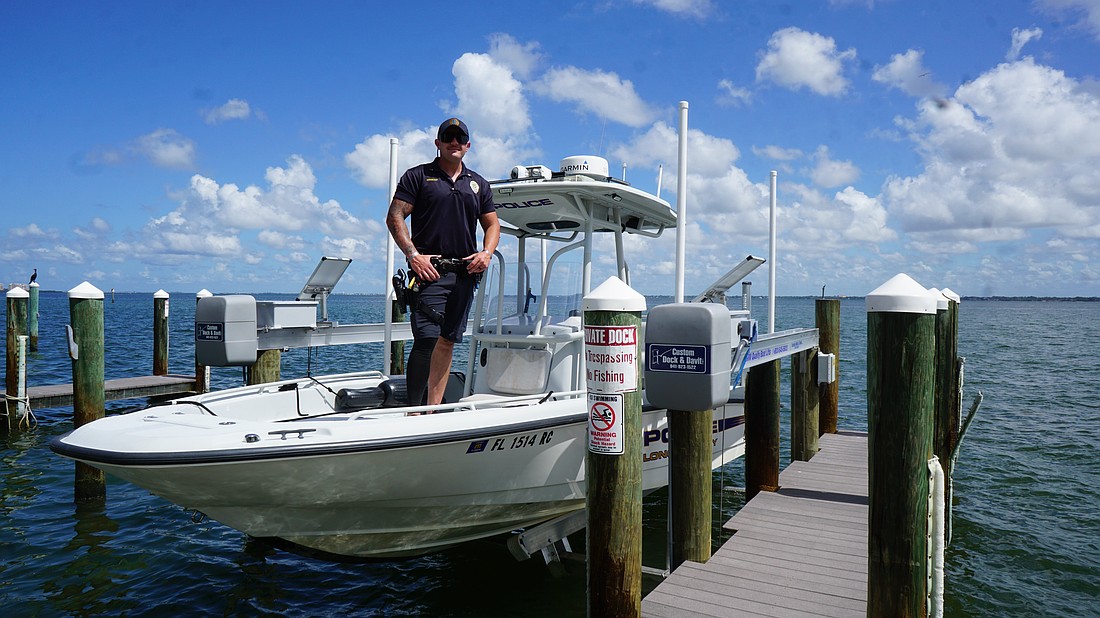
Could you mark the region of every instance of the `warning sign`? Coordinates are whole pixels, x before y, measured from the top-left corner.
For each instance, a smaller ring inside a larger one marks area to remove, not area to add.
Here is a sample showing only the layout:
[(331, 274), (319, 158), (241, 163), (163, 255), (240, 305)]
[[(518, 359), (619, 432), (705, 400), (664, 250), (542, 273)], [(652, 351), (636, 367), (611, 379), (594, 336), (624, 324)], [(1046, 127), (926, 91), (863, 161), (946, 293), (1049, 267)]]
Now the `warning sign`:
[(589, 393), (588, 398), (589, 417), (588, 432), (588, 451), (594, 453), (620, 455), (624, 453), (623, 425), (624, 396), (616, 394), (605, 395)]
[(597, 326), (585, 325), (585, 356), (587, 387), (588, 392), (609, 393), (631, 392), (637, 390), (637, 327), (632, 325), (628, 326)]

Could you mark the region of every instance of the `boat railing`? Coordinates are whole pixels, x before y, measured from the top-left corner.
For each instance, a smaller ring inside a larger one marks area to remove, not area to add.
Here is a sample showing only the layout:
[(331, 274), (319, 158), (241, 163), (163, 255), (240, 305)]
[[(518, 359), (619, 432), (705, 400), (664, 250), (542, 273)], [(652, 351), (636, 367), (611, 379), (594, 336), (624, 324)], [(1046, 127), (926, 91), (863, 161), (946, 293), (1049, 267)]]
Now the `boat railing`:
[(516, 343), (526, 346), (537, 346), (544, 347), (551, 344), (569, 343), (583, 338), (583, 332), (571, 330), (546, 334), (476, 334), (477, 341), (485, 343), (502, 343), (509, 344)]

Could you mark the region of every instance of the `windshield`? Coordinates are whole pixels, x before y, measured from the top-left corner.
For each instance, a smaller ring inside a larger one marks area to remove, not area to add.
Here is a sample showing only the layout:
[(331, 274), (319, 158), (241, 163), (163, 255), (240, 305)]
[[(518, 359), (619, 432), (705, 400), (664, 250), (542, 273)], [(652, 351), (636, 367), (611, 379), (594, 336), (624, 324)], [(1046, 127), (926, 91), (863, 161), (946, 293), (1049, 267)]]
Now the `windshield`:
[[(567, 261), (568, 255), (554, 262), (543, 309), (542, 268), (541, 260), (529, 260), (518, 269), (514, 263), (506, 265), (502, 286), (500, 280), (500, 261), (495, 259), (482, 281), (485, 291), (483, 316), (486, 323), (495, 324), (503, 317), (504, 323), (532, 323), (542, 310), (549, 319), (544, 323), (558, 323), (573, 315), (579, 316), (582, 308), (582, 296), (581, 292), (582, 268), (579, 260)], [(517, 276), (522, 276), (522, 284), (517, 287)]]

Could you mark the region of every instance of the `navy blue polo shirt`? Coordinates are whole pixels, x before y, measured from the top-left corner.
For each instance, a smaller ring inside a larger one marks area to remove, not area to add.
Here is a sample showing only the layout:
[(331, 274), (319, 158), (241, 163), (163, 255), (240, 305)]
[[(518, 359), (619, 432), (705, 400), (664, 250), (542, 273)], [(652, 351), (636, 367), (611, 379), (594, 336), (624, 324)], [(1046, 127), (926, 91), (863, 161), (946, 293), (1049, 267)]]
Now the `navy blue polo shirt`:
[(447, 257), (465, 257), (479, 250), (476, 241), (477, 224), (481, 215), (495, 211), (491, 188), (484, 178), (464, 165), (456, 181), (452, 182), (451, 178), (441, 169), (437, 160), (407, 169), (399, 181), (394, 197), (414, 205), (411, 217), (411, 238), (418, 252), (426, 254), (437, 254)]

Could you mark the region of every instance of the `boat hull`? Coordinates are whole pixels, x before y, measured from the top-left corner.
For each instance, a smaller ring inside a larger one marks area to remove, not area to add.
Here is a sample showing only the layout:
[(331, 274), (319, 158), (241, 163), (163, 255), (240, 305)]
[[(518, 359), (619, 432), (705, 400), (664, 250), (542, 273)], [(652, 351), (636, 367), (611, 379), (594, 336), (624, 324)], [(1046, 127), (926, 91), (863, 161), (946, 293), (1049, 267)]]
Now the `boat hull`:
[[(129, 414), (96, 421), (94, 433), (73, 432), (50, 445), (59, 453), (85, 462), (254, 537), (279, 539), (309, 552), (336, 557), (362, 559), (412, 556), (520, 529), (584, 507), (587, 415), (583, 397), (506, 409), (462, 411), (426, 416), (345, 420), (316, 420), (279, 424), (284, 439), (249, 450), (240, 437), (272, 426), (188, 413)], [(647, 491), (667, 485), (667, 425), (664, 409), (643, 412), (642, 449), (643, 489)], [(715, 468), (744, 454), (742, 404), (733, 402), (715, 410), (713, 464)], [(118, 446), (98, 450), (89, 446), (110, 436), (125, 435), (128, 443), (156, 446), (161, 434), (171, 435), (176, 451), (147, 449), (121, 453)], [(187, 444), (206, 445), (202, 451), (185, 448)]]

